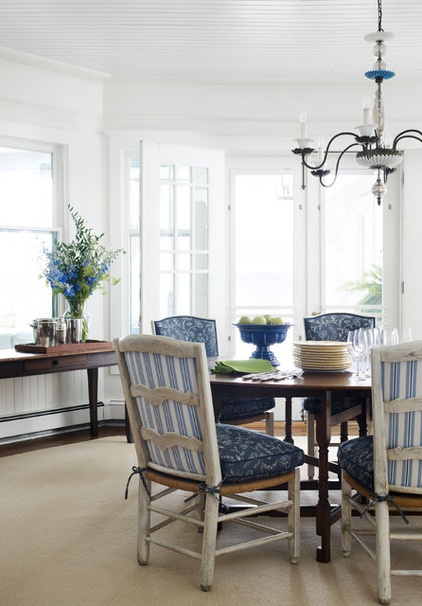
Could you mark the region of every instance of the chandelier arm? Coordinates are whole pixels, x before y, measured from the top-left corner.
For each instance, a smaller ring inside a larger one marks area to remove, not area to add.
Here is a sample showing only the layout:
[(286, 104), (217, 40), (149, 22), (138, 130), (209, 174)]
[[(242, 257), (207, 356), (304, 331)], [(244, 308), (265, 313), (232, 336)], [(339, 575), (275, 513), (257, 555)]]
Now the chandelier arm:
[(422, 142), (422, 131), (420, 131), (416, 129), (406, 129), (408, 130), (403, 131), (396, 136), (393, 142), (393, 149), (396, 150), (398, 142), (403, 139), (409, 138), (414, 139), (420, 142)]
[[(345, 131), (345, 132), (338, 133), (331, 138), (328, 143), (325, 150), (323, 159), (319, 165), (309, 165), (305, 160), (303, 154), (302, 159), (303, 164), (310, 170), (319, 170), (325, 165), (332, 142), (336, 139), (341, 136), (350, 136), (356, 139), (356, 133), (350, 132)], [(350, 149), (350, 146), (347, 148), (346, 149)], [(351, 144), (356, 145), (357, 143)]]
[[(349, 150), (357, 145), (361, 145), (357, 142), (355, 142), (346, 147), (339, 155), (336, 162), (334, 176), (331, 183), (324, 183), (323, 180), (324, 176), (328, 176), (323, 174), (319, 175), (319, 180), (322, 187), (328, 188), (332, 186), (336, 181), (338, 175), (340, 162), (344, 154), (348, 152)], [(328, 145), (327, 148), (328, 150)]]

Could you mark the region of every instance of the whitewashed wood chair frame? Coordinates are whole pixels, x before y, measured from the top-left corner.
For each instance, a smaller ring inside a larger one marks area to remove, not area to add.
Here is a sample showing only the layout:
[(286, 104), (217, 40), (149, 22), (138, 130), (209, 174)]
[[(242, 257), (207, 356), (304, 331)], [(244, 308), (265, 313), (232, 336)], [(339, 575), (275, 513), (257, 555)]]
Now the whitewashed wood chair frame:
[[(393, 346), (379, 346), (372, 348), (372, 355), (373, 457), (373, 490), (368, 490), (358, 481), (343, 469), (342, 474), (342, 546), (344, 556), (349, 556), (351, 551), (351, 538), (355, 540), (376, 563), (378, 599), (380, 604), (389, 604), (391, 597), (391, 575), (422, 576), (422, 569), (391, 569), (390, 542), (394, 540), (422, 541), (422, 532), (412, 528), (413, 515), (408, 526), (403, 522), (402, 530), (392, 530), (390, 526), (390, 513), (395, 512), (422, 509), (422, 365), (422, 340)], [(371, 531), (357, 527), (356, 518), (352, 516), (352, 509), (357, 510), (370, 524)], [(375, 545), (365, 539), (369, 534), (375, 535)], [(359, 495), (366, 497), (370, 504), (359, 502)], [(405, 434), (409, 435), (413, 431), (413, 439), (403, 438)], [(390, 437), (394, 433), (394, 443), (390, 445)], [(394, 504), (389, 500), (394, 497)]]
[[(222, 477), (205, 349), (203, 344), (183, 342), (161, 336), (131, 335), (114, 341), (121, 379), (139, 467), (137, 558), (140, 565), (148, 564), (151, 543), (200, 560), (200, 586), (205, 591), (210, 591), (213, 582), (215, 557), (281, 539), (287, 539), (290, 562), (297, 563), (300, 551), (299, 534), (300, 513), (298, 468), (272, 478), (226, 484)], [(182, 416), (188, 406), (191, 412), (183, 419), (191, 418), (194, 435), (182, 435), (176, 431), (160, 433), (143, 425), (142, 415), (153, 415), (164, 403), (173, 415), (175, 405)], [(217, 525), (226, 521), (235, 521), (262, 532), (264, 536), (217, 549)], [(176, 389), (165, 386), (150, 389), (142, 379), (143, 375), (155, 373), (153, 366), (157, 359), (179, 370), (182, 359), (184, 371), (179, 384), (185, 383), (186, 387)], [(203, 532), (196, 533), (199, 549), (193, 549), (172, 543), (167, 536), (157, 536), (157, 531), (177, 520), (187, 522)], [(267, 489), (287, 482), (287, 493), (281, 501), (269, 503), (242, 493)], [(177, 490), (199, 494), (174, 512), (168, 504), (161, 505), (157, 502)], [(287, 517), (287, 530), (283, 520), (278, 519), (279, 525), (268, 524), (268, 517), (263, 525), (257, 517), (249, 518), (259, 513), (267, 513), (273, 510), (284, 511)], [(249, 506), (225, 514), (219, 511), (219, 496), (227, 496)], [(173, 451), (190, 461), (191, 471), (173, 468), (171, 458)], [(151, 512), (160, 513), (165, 520), (151, 526)], [(233, 430), (256, 434), (270, 440), (277, 440), (240, 427)], [(165, 486), (162, 491), (155, 484)], [(150, 490), (153, 482), (155, 491)]]

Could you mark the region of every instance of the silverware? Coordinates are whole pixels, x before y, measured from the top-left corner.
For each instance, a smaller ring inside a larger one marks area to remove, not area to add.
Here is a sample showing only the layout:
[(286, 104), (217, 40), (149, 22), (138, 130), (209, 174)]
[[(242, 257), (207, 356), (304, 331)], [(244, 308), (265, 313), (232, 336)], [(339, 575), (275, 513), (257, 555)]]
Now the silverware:
[(242, 380), (261, 381), (269, 381), (271, 380), (278, 381), (296, 378), (300, 376), (301, 372), (296, 370), (292, 371), (282, 371), (278, 370), (252, 374), (242, 376)]

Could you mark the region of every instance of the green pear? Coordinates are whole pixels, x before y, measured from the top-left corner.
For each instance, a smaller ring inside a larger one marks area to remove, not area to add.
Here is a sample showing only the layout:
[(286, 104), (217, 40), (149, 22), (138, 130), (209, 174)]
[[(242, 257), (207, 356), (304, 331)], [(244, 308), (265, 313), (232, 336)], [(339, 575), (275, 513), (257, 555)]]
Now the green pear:
[(264, 325), (267, 323), (265, 317), (263, 316), (256, 316), (251, 320), (251, 324)]
[(238, 322), (240, 324), (250, 324), (251, 322), (250, 317), (245, 315), (240, 318)]
[(283, 319), (279, 316), (276, 316), (271, 319), (271, 324), (275, 324), (277, 325), (284, 324), (284, 323)]
[(265, 314), (264, 317), (266, 321), (267, 324), (271, 324), (271, 318), (272, 318), (271, 314)]

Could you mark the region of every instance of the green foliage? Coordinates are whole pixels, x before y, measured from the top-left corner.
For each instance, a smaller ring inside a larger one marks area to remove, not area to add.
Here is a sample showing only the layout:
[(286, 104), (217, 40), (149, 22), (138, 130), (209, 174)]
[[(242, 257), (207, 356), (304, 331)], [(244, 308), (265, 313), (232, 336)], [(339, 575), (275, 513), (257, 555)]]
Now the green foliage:
[(359, 300), (359, 304), (364, 305), (382, 305), (382, 266), (373, 264), (370, 270), (365, 272), (360, 280), (346, 282), (341, 288), (347, 292), (359, 292), (363, 293), (363, 297)]
[[(63, 294), (69, 305), (70, 317), (82, 317), (83, 306), (87, 298), (97, 289), (103, 287), (102, 283), (110, 278), (109, 271), (111, 265), (123, 250), (108, 250), (101, 241), (105, 233), (96, 236), (87, 226), (84, 219), (69, 205), (69, 211), (76, 227), (75, 239), (69, 243), (54, 241), (53, 251), (43, 250), (44, 265), (41, 275), (51, 287), (54, 294)], [(116, 284), (119, 280), (114, 279), (111, 284)]]

